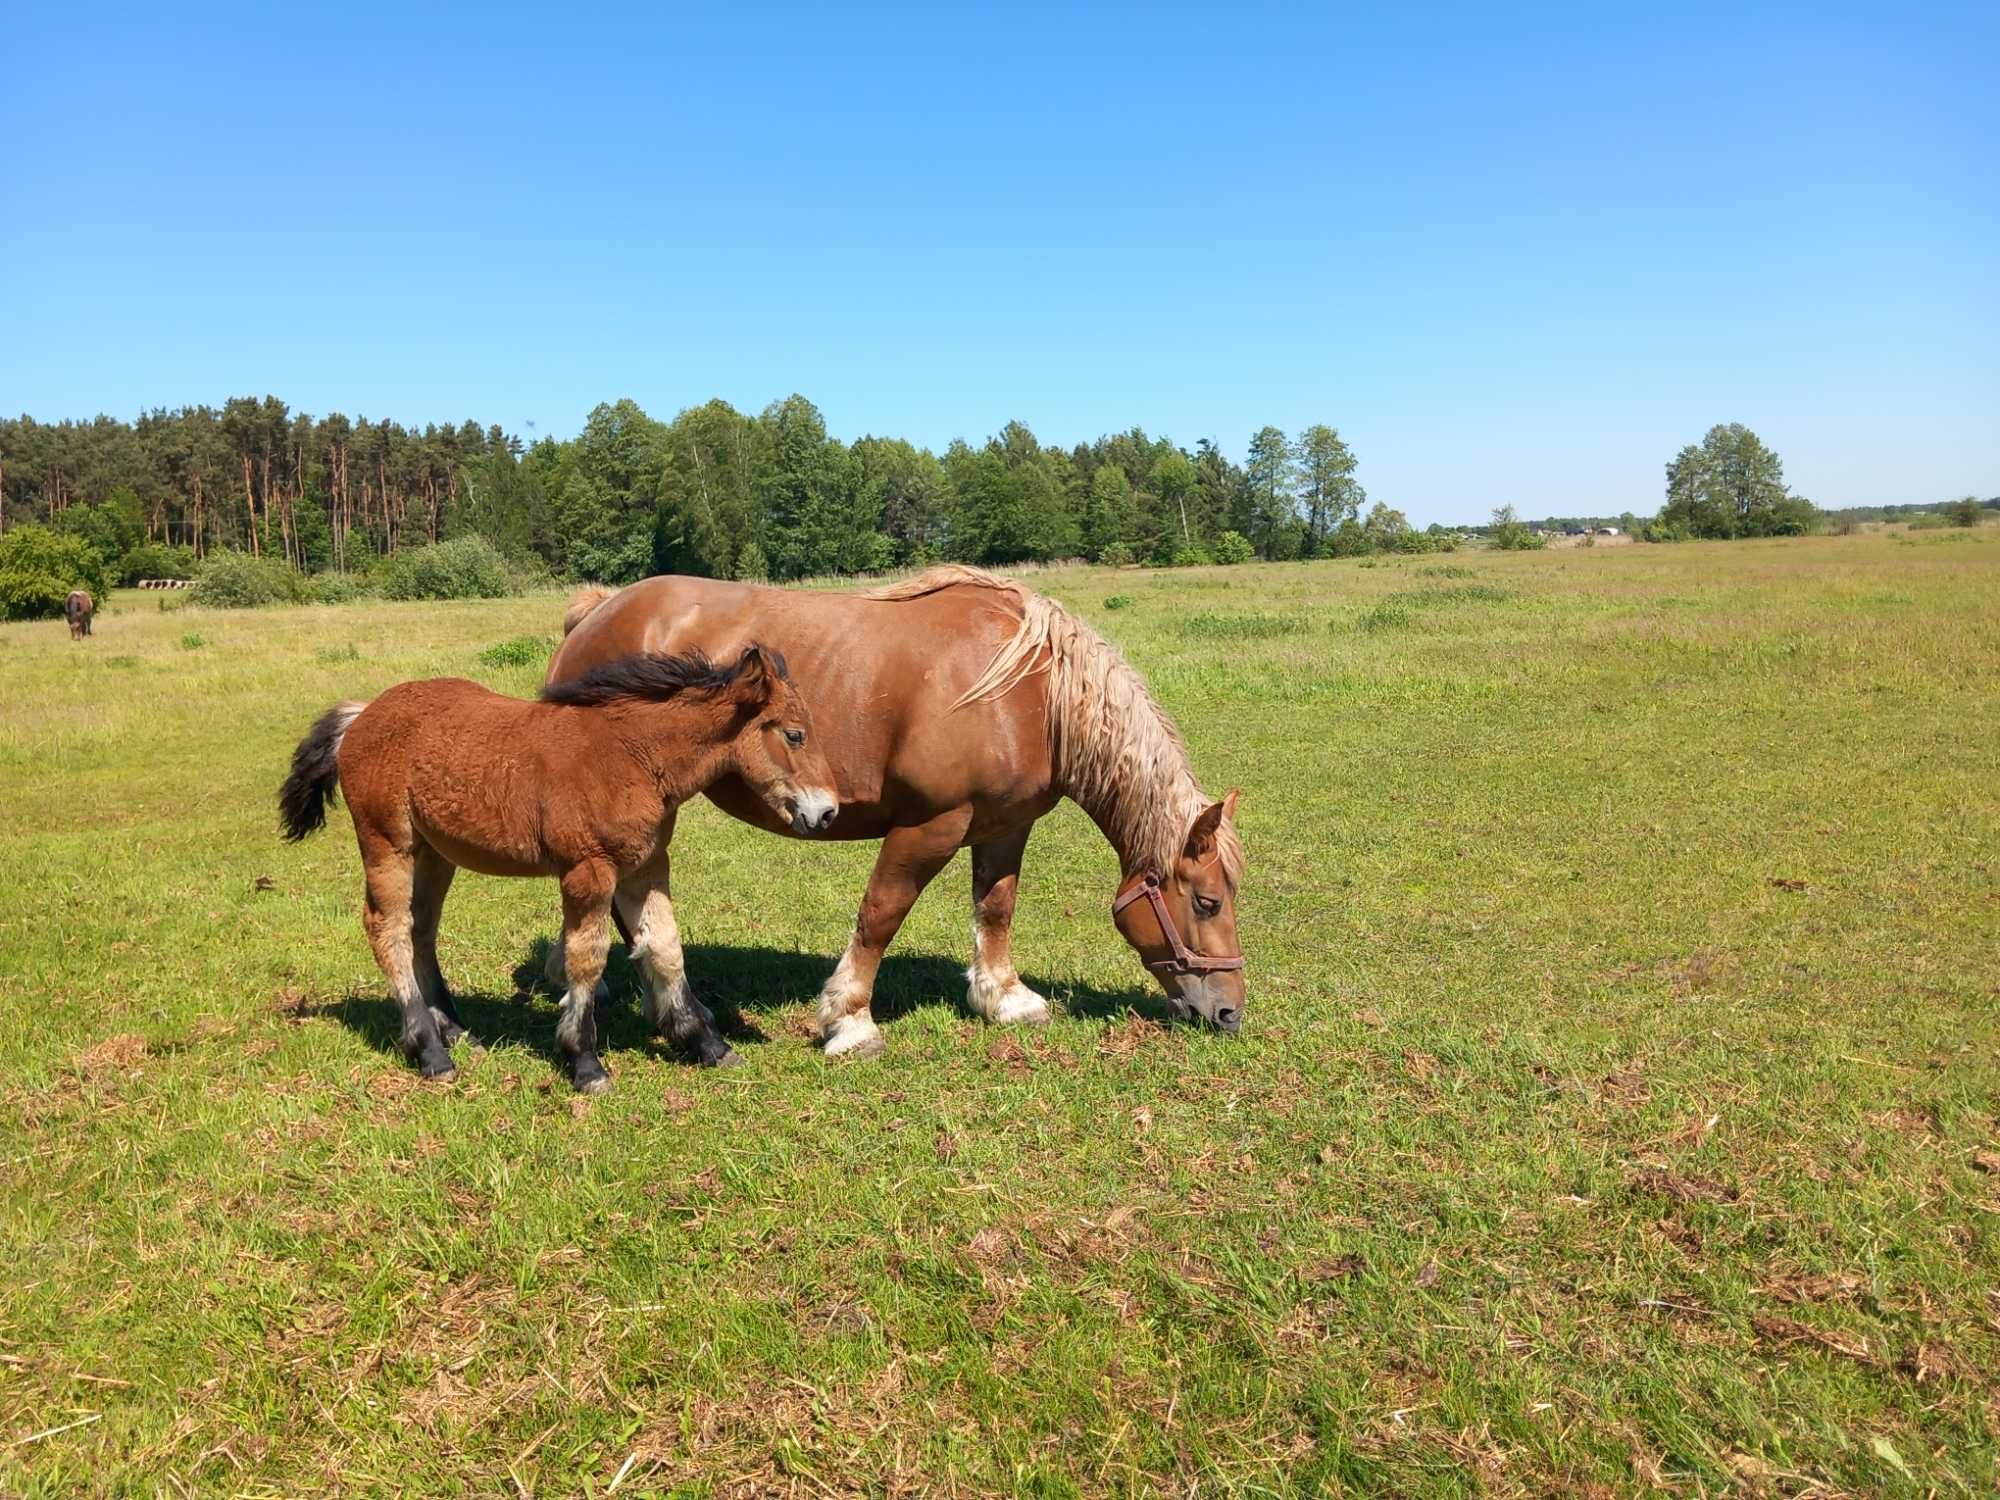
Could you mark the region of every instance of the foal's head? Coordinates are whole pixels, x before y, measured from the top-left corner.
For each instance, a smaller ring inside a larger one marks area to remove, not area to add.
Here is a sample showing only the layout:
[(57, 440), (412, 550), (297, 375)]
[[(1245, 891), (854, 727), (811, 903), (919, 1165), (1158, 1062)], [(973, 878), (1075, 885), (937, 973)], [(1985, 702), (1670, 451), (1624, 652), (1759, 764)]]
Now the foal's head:
[(1239, 793), (1232, 791), (1222, 801), (1208, 806), (1194, 821), (1170, 870), (1139, 870), (1124, 881), (1113, 904), (1113, 920), (1119, 931), (1159, 980), (1177, 1013), (1198, 1016), (1231, 1033), (1241, 1028), (1246, 991), (1234, 906), (1235, 890), (1221, 854), (1225, 822), (1232, 822)]
[(731, 748), (733, 772), (799, 834), (822, 833), (831, 827), (838, 809), (833, 774), (816, 742), (809, 709), (790, 679), (784, 657), (759, 644), (748, 646), (731, 672), (728, 693), (738, 716), (738, 731)]

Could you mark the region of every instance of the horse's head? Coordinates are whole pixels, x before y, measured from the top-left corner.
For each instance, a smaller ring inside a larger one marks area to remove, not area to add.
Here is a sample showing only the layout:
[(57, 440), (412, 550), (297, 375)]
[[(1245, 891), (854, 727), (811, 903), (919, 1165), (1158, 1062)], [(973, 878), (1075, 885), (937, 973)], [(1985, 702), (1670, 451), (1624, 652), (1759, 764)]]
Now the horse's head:
[(1228, 1032), (1241, 1027), (1246, 989), (1234, 907), (1235, 891), (1219, 853), (1225, 820), (1232, 823), (1239, 793), (1231, 791), (1223, 801), (1210, 805), (1196, 818), (1170, 871), (1138, 870), (1123, 882), (1112, 907), (1114, 924), (1162, 985), (1177, 1014), (1203, 1018)]
[(731, 677), (729, 692), (740, 720), (731, 766), (738, 777), (799, 834), (821, 833), (831, 827), (838, 809), (832, 771), (816, 744), (809, 707), (790, 680), (783, 655), (755, 643), (744, 650)]

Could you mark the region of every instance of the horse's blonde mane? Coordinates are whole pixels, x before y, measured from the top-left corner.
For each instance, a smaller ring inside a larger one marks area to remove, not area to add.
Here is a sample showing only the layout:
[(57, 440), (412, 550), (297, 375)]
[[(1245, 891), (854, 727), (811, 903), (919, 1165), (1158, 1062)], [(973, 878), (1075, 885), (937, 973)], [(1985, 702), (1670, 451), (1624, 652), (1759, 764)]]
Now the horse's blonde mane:
[[(1047, 674), (1049, 731), (1056, 785), (1095, 818), (1119, 853), (1127, 873), (1144, 868), (1168, 873), (1182, 852), (1187, 833), (1211, 799), (1201, 790), (1179, 731), (1117, 648), (1064, 607), (1012, 580), (964, 565), (943, 565), (903, 581), (868, 591), (863, 597), (885, 600), (911, 600), (957, 586), (984, 588), (1005, 596), (1021, 617), (1017, 630), (952, 708), (1002, 696), (1033, 675)], [(1217, 834), (1218, 852), (1230, 887), (1239, 884), (1244, 865), (1243, 847), (1231, 820), (1224, 818)]]

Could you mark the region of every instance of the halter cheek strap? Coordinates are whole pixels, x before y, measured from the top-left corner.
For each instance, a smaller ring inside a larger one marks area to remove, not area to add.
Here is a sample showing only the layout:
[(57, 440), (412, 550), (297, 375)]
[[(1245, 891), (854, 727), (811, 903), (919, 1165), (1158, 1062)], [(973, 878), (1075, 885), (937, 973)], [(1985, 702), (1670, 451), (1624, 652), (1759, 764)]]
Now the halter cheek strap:
[(1170, 958), (1145, 962), (1147, 968), (1161, 974), (1198, 975), (1214, 972), (1240, 970), (1245, 964), (1244, 957), (1214, 957), (1193, 952), (1182, 940), (1161, 893), (1159, 876), (1148, 870), (1140, 882), (1117, 896), (1111, 909), (1114, 918), (1135, 902), (1144, 899), (1150, 903), (1159, 927), (1171, 950)]

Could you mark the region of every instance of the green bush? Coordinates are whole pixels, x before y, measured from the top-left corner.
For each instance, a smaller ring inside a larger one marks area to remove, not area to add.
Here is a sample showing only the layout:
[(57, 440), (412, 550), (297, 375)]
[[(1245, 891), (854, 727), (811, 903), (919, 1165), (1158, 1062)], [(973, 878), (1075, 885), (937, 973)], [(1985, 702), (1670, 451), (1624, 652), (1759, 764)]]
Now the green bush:
[(101, 607), (109, 593), (109, 582), (102, 557), (81, 537), (54, 532), (38, 525), (27, 525), (0, 535), (0, 618), (13, 620), (61, 617), (68, 594), (79, 587), (89, 592)]
[(376, 590), (372, 579), (350, 572), (346, 573), (328, 573), (320, 575), (312, 581), (314, 595), (318, 602), (325, 604), (343, 604), (373, 596)]
[(742, 548), (738, 555), (734, 570), (734, 578), (740, 581), (765, 582), (769, 576), (769, 566), (766, 554), (757, 542), (751, 541)]
[(125, 553), (116, 568), (118, 584), (130, 587), (143, 579), (192, 579), (196, 575), (198, 561), (191, 546), (149, 541), (135, 546)]
[(314, 596), (313, 582), (281, 560), (238, 552), (213, 553), (202, 565), (190, 592), (194, 603), (210, 608), (247, 608), (310, 602)]
[(1124, 542), (1113, 542), (1103, 548), (1098, 558), (1099, 564), (1110, 567), (1127, 567), (1135, 560), (1132, 547)]
[(381, 592), (385, 598), (400, 600), (498, 598), (509, 594), (513, 585), (505, 558), (484, 538), (469, 535), (440, 543), (398, 551), (390, 557), (380, 573)]
[(180, 642), (182, 649), (190, 651), (201, 649), (206, 643), (205, 638), (198, 633), (190, 632), (183, 635)]
[(1131, 596), (1119, 594), (1106, 597), (1103, 607), (1107, 610), (1119, 610), (1132, 606), (1136, 600)]
[(1246, 563), (1254, 559), (1255, 551), (1250, 541), (1238, 531), (1226, 530), (1217, 539), (1214, 551), (1215, 561), (1220, 564), (1231, 565)]
[(1198, 544), (1182, 543), (1173, 550), (1169, 566), (1177, 567), (1187, 567), (1208, 565), (1214, 560), (1206, 549)]

